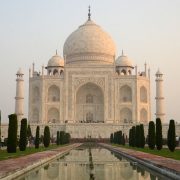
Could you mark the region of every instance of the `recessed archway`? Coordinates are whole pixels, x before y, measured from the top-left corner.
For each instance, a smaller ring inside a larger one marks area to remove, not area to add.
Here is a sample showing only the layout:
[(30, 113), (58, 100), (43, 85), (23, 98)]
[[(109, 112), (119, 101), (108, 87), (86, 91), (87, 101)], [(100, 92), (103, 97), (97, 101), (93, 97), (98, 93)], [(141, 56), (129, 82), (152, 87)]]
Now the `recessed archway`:
[(127, 85), (123, 85), (120, 89), (120, 102), (126, 103), (127, 102), (132, 102), (132, 91), (131, 87), (130, 87)]
[(132, 111), (128, 108), (124, 108), (120, 110), (120, 121), (123, 123), (132, 123)]
[(48, 112), (48, 123), (58, 123), (59, 121), (59, 110), (53, 107), (54, 108), (49, 109)]
[(141, 108), (140, 115), (140, 121), (144, 123), (147, 123), (148, 121), (148, 117), (147, 110), (143, 108), (142, 110)]
[(95, 123), (104, 122), (104, 95), (102, 89), (97, 85), (93, 83), (87, 83), (83, 85), (77, 90), (76, 97), (76, 121), (81, 122), (91, 123)]
[(140, 89), (140, 101), (144, 103), (147, 103), (147, 90), (143, 85)]
[(53, 102), (59, 101), (60, 99), (60, 91), (59, 87), (55, 86), (57, 85), (53, 85), (49, 87), (48, 92), (48, 101)]

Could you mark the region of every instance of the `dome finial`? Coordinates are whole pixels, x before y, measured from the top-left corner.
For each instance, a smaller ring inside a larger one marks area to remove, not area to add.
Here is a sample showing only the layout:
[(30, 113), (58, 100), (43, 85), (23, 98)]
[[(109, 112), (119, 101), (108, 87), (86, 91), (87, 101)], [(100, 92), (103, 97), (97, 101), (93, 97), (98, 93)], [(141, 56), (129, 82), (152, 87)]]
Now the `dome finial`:
[(91, 18), (91, 8), (89, 4), (88, 11), (88, 19), (90, 22)]

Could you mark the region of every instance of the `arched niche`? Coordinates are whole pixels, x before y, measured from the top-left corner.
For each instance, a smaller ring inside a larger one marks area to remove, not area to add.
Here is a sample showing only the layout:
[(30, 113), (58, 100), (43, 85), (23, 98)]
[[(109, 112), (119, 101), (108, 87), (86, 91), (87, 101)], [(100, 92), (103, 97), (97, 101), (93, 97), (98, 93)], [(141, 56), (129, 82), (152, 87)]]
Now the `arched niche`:
[(82, 122), (94, 122), (92, 123), (104, 122), (104, 95), (102, 90), (98, 85), (89, 82), (83, 85), (77, 90), (76, 95), (76, 117), (77, 121)]
[(148, 115), (147, 110), (143, 108), (142, 110), (141, 108), (140, 115), (140, 121), (144, 123), (147, 123), (148, 121)]
[(120, 90), (120, 102), (124, 102), (122, 103), (128, 102), (132, 102), (132, 91), (131, 87), (127, 86), (129, 85), (125, 85), (121, 87)]
[(132, 111), (128, 108), (122, 108), (120, 111), (120, 121), (123, 123), (132, 123)]
[(55, 86), (57, 85), (53, 85), (49, 87), (48, 92), (48, 101), (51, 102), (55, 102), (60, 101), (60, 91), (59, 87)]
[(32, 122), (34, 123), (38, 123), (39, 121), (39, 110), (36, 108), (33, 109), (32, 118)]
[(33, 100), (33, 103), (39, 102), (40, 98), (40, 94), (39, 87), (35, 86), (34, 88), (33, 86), (33, 95), (32, 98), (33, 96), (32, 102)]
[(50, 108), (48, 111), (48, 123), (58, 123), (59, 121), (59, 110), (58, 109), (53, 107), (54, 108)]
[(58, 70), (56, 69), (53, 70), (53, 75), (58, 75)]
[(147, 90), (143, 85), (140, 89), (140, 101), (144, 103), (147, 103)]
[(125, 69), (122, 69), (121, 71), (121, 75), (126, 75), (127, 74)]

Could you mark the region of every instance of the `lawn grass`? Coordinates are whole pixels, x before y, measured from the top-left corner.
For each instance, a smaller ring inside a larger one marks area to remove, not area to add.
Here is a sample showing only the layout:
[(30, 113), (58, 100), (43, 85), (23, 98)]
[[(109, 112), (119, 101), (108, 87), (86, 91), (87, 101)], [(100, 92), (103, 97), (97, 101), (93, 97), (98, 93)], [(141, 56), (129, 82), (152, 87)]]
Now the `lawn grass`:
[(31, 154), (44, 151), (53, 149), (58, 148), (62, 146), (65, 146), (63, 145), (56, 146), (58, 145), (54, 144), (53, 144), (46, 148), (44, 146), (40, 146), (39, 149), (35, 149), (35, 147), (27, 147), (25, 151), (20, 151), (19, 148), (17, 148), (17, 152), (15, 153), (7, 153), (7, 150), (0, 150), (0, 161), (3, 160), (9, 159), (11, 158), (15, 158)]
[(124, 148), (131, 149), (137, 151), (139, 151), (152, 154), (165, 157), (170, 158), (177, 160), (180, 160), (180, 150), (178, 149), (177, 149), (173, 152), (169, 151), (169, 149), (168, 148), (164, 148), (160, 150), (155, 149), (153, 150), (152, 150), (147, 147), (142, 148), (132, 147), (127, 146), (129, 145), (122, 146), (124, 145), (113, 144), (111, 145), (116, 146)]

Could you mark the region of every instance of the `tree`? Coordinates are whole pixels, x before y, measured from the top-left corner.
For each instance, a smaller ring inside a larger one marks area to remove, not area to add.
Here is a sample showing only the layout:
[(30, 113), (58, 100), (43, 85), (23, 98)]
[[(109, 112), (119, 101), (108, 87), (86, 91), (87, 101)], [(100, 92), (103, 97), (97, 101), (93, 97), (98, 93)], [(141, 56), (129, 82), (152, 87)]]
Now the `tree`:
[(64, 131), (60, 131), (60, 143), (61, 145), (64, 144)]
[(44, 131), (44, 138), (43, 139), (44, 147), (48, 147), (50, 143), (50, 131), (49, 126), (45, 126)]
[(56, 142), (57, 145), (60, 145), (60, 133), (61, 132), (57, 131), (57, 135)]
[(140, 140), (140, 147), (143, 148), (144, 148), (145, 144), (145, 140), (144, 131), (144, 125), (142, 124), (140, 124), (140, 138), (139, 136)]
[(140, 125), (136, 125), (135, 130), (136, 128), (135, 133), (135, 145), (136, 147), (140, 147)]
[(123, 132), (122, 139), (122, 145), (125, 145), (125, 136)]
[(28, 123), (27, 132), (27, 136), (29, 140), (32, 136), (31, 128), (29, 124)]
[(19, 146), (20, 151), (25, 151), (26, 150), (27, 140), (27, 119), (25, 118), (24, 117), (21, 121), (20, 135)]
[(118, 144), (122, 144), (122, 131), (118, 131)]
[(163, 145), (162, 131), (162, 127), (161, 120), (162, 119), (158, 118), (156, 120), (156, 146), (158, 150), (161, 150)]
[(150, 149), (154, 149), (155, 147), (155, 125), (153, 121), (151, 121), (149, 122), (148, 135), (148, 145)]
[(175, 150), (176, 144), (176, 139), (175, 134), (176, 136), (175, 129), (175, 124), (174, 120), (170, 120), (169, 126), (167, 139), (167, 143), (169, 150), (173, 152)]
[(16, 152), (17, 142), (17, 127), (18, 129), (17, 124), (17, 116), (16, 114), (12, 114), (8, 116), (9, 118), (8, 134), (7, 148), (7, 152), (10, 153), (14, 153)]
[(111, 133), (110, 138), (110, 143), (113, 143), (113, 133)]
[(117, 144), (118, 143), (117, 132), (115, 132), (114, 135), (114, 143)]
[(134, 125), (132, 128), (132, 147), (135, 147), (136, 145), (136, 127)]
[(129, 131), (129, 146), (132, 146), (132, 127)]
[(35, 143), (35, 148), (38, 149), (39, 148), (40, 140), (40, 131), (39, 133), (40, 129), (38, 125), (36, 129)]

